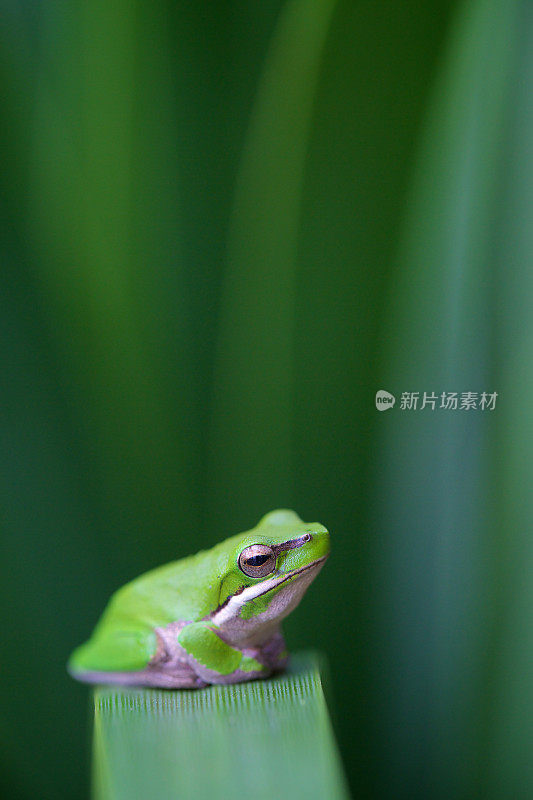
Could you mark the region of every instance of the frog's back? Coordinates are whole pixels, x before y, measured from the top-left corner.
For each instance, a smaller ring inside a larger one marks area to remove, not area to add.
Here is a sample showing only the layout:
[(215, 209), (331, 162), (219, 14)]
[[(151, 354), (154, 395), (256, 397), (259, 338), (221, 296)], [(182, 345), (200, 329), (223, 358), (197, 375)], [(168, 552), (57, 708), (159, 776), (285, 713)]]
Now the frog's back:
[(217, 605), (220, 587), (218, 579), (208, 580), (208, 553), (201, 552), (196, 555), (166, 564), (141, 575), (119, 589), (112, 597), (102, 617), (101, 622), (135, 622), (140, 625), (152, 628), (178, 621), (196, 621), (203, 617)]
[(193, 622), (201, 619), (217, 606), (220, 587), (216, 576), (209, 581), (210, 558), (208, 552), (170, 563), (145, 573), (119, 589), (111, 598), (90, 639), (74, 651), (69, 663), (72, 673), (108, 670), (132, 670), (144, 668), (155, 653), (157, 645), (155, 628), (162, 627), (174, 622)]

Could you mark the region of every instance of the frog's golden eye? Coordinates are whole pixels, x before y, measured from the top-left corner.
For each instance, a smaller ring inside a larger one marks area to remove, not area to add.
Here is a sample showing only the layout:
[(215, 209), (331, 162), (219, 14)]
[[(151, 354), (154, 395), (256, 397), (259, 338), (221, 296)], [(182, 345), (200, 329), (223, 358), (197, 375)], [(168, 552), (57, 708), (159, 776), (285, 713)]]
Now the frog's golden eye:
[(244, 549), (239, 556), (239, 567), (244, 574), (250, 577), (257, 578), (265, 577), (274, 571), (276, 563), (276, 557), (272, 548), (268, 546), (259, 544), (254, 544)]

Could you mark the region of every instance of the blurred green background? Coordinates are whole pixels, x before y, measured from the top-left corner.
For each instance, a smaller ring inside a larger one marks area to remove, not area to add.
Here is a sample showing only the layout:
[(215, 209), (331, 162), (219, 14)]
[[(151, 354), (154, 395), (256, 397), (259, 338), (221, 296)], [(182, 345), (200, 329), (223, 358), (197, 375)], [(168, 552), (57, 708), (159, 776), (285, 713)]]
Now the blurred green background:
[[(533, 796), (533, 565), (531, 488), (533, 359), (533, 5), (526, 0), (337, 0), (229, 0), (225, 2), (3, 0), (0, 26), (2, 331), (1, 470), (3, 635), (1, 640), (2, 776), (7, 798), (79, 798), (88, 793), (88, 690), (69, 679), (63, 667), (72, 648), (86, 638), (112, 590), (141, 572), (251, 527), (267, 510), (284, 505), (331, 528), (334, 551), (327, 568), (285, 627), (292, 649), (316, 646), (329, 654), (340, 745), (355, 798), (529, 798)], [(400, 411), (401, 392), (498, 391), (495, 411)], [(373, 404), (378, 388), (395, 393), (396, 407), (382, 415)]]

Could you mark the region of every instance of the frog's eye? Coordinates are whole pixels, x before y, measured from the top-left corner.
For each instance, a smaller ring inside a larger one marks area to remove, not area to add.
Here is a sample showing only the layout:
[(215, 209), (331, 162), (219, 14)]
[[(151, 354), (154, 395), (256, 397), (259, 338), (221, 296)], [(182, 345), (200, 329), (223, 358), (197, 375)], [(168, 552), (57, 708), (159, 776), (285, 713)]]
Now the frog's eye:
[(239, 567), (244, 574), (250, 577), (257, 578), (265, 577), (274, 571), (276, 561), (276, 557), (272, 548), (268, 546), (259, 544), (255, 544), (244, 549), (239, 556)]

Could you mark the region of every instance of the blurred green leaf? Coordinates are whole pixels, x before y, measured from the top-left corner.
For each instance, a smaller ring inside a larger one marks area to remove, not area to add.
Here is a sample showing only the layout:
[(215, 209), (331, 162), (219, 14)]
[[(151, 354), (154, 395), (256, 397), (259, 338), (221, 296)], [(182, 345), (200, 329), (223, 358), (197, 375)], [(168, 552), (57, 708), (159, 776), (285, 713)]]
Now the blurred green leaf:
[(495, 381), (499, 392), (499, 413), (494, 422), (489, 449), (485, 453), (490, 465), (490, 526), (487, 531), (490, 589), (486, 596), (487, 634), (483, 643), (483, 672), (477, 688), (480, 700), (481, 735), (478, 760), (483, 772), (483, 795), (490, 798), (521, 796), (533, 792), (530, 750), (532, 727), (533, 691), (531, 681), (533, 670), (533, 644), (531, 618), (533, 595), (533, 553), (531, 541), (532, 497), (530, 476), (533, 459), (533, 429), (530, 397), (533, 391), (533, 271), (533, 161), (531, 157), (531, 143), (533, 135), (533, 8), (529, 2), (517, 3), (514, 38), (513, 77), (507, 100), (507, 116), (500, 165), (500, 187), (493, 240), (492, 265), (494, 283), (492, 301), (494, 324), (492, 331)]
[(312, 5), (302, 0), (289, 0), (281, 15), (263, 68), (242, 158), (229, 237), (228, 263), (222, 288), (218, 350), (214, 381), (210, 497), (211, 524), (214, 528), (219, 519), (245, 524), (244, 508), (252, 509), (258, 519), (265, 509), (290, 504), (293, 494), (294, 451), (292, 442), (294, 381), (294, 314), (297, 301), (295, 275), (304, 168), (322, 50), (336, 0), (320, 0)]
[[(492, 556), (488, 530), (491, 508), (490, 459), (496, 420), (503, 411), (446, 411), (439, 408), (441, 392), (500, 392), (500, 407), (504, 385), (494, 363), (493, 317), (501, 286), (496, 279), (494, 257), (496, 238), (505, 204), (501, 189), (519, 40), (520, 2), (481, 1), (462, 4), (455, 19), (421, 139), (397, 266), (387, 285), (380, 326), (378, 388), (385, 388), (397, 396), (396, 408), (378, 420), (379, 443), (375, 461), (376, 498), (375, 527), (381, 532), (376, 544), (377, 578), (382, 588), (379, 675), (387, 710), (381, 734), (392, 776), (391, 794), (407, 789), (410, 796), (453, 797), (475, 793), (480, 775), (472, 767), (478, 757), (480, 771), (487, 752), (479, 748), (479, 696), (489, 688), (484, 682), (485, 649), (491, 624), (489, 598), (500, 580), (489, 567)], [(419, 411), (399, 410), (402, 392), (419, 392)], [(424, 392), (438, 395), (436, 411), (422, 407)]]
[[(36, 266), (50, 333), (57, 352), (65, 390), (77, 409), (77, 421), (96, 484), (95, 490), (105, 502), (109, 537), (120, 539), (128, 526), (131, 532), (147, 527), (158, 537), (176, 520), (177, 506), (168, 500), (171, 492), (181, 491), (191, 499), (190, 507), (178, 510), (181, 517), (195, 514), (194, 493), (186, 466), (195, 462), (193, 429), (195, 382), (182, 379), (176, 392), (174, 376), (192, 375), (190, 337), (185, 335), (187, 317), (184, 294), (179, 244), (175, 231), (179, 226), (178, 172), (172, 142), (179, 133), (170, 110), (174, 101), (169, 58), (165, 46), (165, 19), (154, 9), (141, 9), (127, 2), (109, 5), (95, 0), (73, 6), (63, 29), (57, 27), (57, 9), (53, 3), (43, 9), (42, 65), (33, 131), (28, 237), (39, 257)], [(144, 34), (151, 36), (149, 57), (144, 52)], [(169, 302), (168, 284), (177, 289)], [(174, 175), (174, 185), (167, 180), (166, 171)]]

